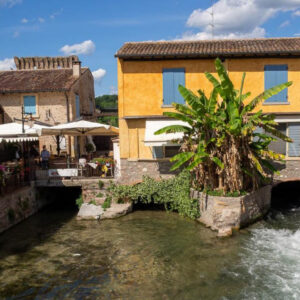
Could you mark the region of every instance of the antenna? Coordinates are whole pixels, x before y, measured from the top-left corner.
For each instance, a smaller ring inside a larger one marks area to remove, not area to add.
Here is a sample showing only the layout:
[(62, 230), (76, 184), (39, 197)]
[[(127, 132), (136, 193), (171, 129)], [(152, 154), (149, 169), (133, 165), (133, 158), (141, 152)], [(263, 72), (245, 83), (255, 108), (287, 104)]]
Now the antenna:
[(211, 12), (209, 13), (211, 16), (211, 23), (209, 24), (211, 27), (211, 31), (212, 39), (214, 39), (215, 31), (215, 23), (214, 12), (214, 8), (215, 0), (211, 0)]

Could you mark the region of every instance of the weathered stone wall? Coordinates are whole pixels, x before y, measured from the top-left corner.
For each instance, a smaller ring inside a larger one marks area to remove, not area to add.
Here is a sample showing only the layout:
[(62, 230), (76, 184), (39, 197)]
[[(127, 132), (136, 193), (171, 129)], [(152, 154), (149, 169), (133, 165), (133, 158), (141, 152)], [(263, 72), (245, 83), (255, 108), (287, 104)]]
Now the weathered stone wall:
[[(100, 179), (92, 182), (83, 183), (82, 186), (82, 194), (83, 202), (88, 204), (90, 203), (94, 203), (97, 205), (102, 205), (104, 202), (106, 198), (107, 194), (107, 188), (109, 185), (109, 181), (107, 180), (102, 180), (99, 178)], [(99, 188), (99, 181), (103, 182), (103, 187)]]
[(7, 195), (0, 196), (0, 233), (7, 229), (16, 224), (27, 218), (37, 212), (43, 204), (43, 202), (36, 198), (36, 191), (34, 186), (27, 186)]
[(143, 176), (149, 176), (156, 179), (163, 178), (169, 178), (173, 176), (178, 173), (178, 171), (174, 172), (170, 171), (172, 163), (168, 160), (133, 160), (121, 159), (121, 177), (117, 180), (123, 184), (132, 184), (138, 182), (142, 180)]
[(225, 197), (211, 196), (204, 193), (193, 190), (191, 192), (191, 197), (199, 200), (200, 213), (201, 215), (198, 220), (214, 230), (218, 230), (220, 235), (226, 235), (231, 233), (232, 229), (238, 229), (246, 226), (254, 222), (266, 214), (270, 208), (271, 204), (271, 185), (264, 187), (253, 193), (240, 197)]

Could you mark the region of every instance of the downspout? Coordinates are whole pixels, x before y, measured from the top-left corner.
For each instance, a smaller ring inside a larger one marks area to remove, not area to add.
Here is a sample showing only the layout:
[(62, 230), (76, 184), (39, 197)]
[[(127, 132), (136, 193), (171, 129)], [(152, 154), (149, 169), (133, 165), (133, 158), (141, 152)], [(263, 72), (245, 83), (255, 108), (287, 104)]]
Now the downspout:
[[(67, 122), (70, 122), (70, 113), (69, 104), (69, 100), (67, 92), (65, 92), (66, 102), (66, 106), (67, 108), (66, 112), (67, 118)], [(68, 136), (68, 162), (69, 162), (70, 161), (71, 151), (71, 138), (72, 137)], [(68, 167), (69, 167), (69, 163), (68, 163)]]

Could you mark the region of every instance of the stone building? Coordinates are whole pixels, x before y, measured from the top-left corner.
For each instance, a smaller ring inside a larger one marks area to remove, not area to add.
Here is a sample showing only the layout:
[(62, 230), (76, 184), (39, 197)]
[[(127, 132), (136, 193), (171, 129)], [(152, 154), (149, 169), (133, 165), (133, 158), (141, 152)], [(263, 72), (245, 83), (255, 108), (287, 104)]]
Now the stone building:
[[(81, 67), (81, 63), (76, 55), (67, 57), (27, 57), (21, 58), (15, 57), (16, 70), (4, 71), (0, 71), (0, 123), (7, 123), (21, 120), (22, 116), (22, 106), (27, 117), (32, 116), (33, 119), (44, 124), (55, 125), (75, 120), (81, 118), (90, 118), (95, 114), (94, 93), (94, 82), (92, 74), (89, 68)], [(74, 155), (77, 150), (77, 143), (75, 138), (70, 138), (67, 140), (61, 139), (61, 148), (66, 151), (69, 150)], [(40, 146), (45, 144), (52, 153), (56, 154), (56, 142), (55, 137), (40, 137)]]
[(153, 135), (156, 130), (176, 122), (163, 116), (165, 111), (173, 111), (172, 102), (185, 103), (178, 91), (178, 84), (183, 85), (196, 93), (200, 88), (209, 95), (211, 88), (211, 83), (205, 78), (205, 72), (216, 74), (214, 60), (218, 57), (223, 61), (235, 86), (239, 89), (243, 71), (247, 74), (244, 88), (245, 92), (251, 91), (253, 97), (258, 95), (268, 88), (287, 81), (293, 81), (293, 85), (287, 90), (283, 91), (260, 104), (258, 109), (267, 114), (272, 113), (276, 115), (276, 120), (279, 124), (279, 130), (292, 138), (295, 143), (275, 142), (271, 145), (277, 152), (285, 154), (288, 160), (300, 160), (300, 94), (299, 90), (300, 82), (300, 38), (273, 38), (269, 39), (195, 41), (145, 42), (125, 43), (116, 54), (118, 66), (119, 116), (121, 171), (122, 177), (129, 181), (139, 180), (144, 173), (155, 177), (169, 175), (169, 158), (177, 152), (180, 146), (172, 144), (172, 139), (177, 139), (181, 136), (163, 135)]

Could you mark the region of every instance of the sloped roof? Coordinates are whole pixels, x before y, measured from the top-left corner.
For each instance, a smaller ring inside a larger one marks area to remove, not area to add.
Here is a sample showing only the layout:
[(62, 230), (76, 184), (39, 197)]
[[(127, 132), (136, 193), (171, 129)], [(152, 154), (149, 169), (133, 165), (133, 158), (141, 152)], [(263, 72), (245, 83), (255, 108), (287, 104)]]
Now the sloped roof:
[(265, 56), (288, 55), (300, 55), (300, 38), (266, 38), (264, 39), (250, 39), (218, 40), (194, 41), (177, 41), (155, 42), (129, 42), (124, 44), (117, 52), (115, 56), (119, 58), (128, 59), (175, 58), (205, 58), (222, 56), (223, 57), (246, 56)]
[[(64, 91), (68, 91), (76, 81), (78, 78), (74, 77), (72, 69), (45, 69), (41, 70), (24, 70), (4, 71), (0, 71), (0, 93), (7, 93), (30, 92), (47, 92)], [(86, 68), (82, 68), (82, 74), (88, 69)]]

